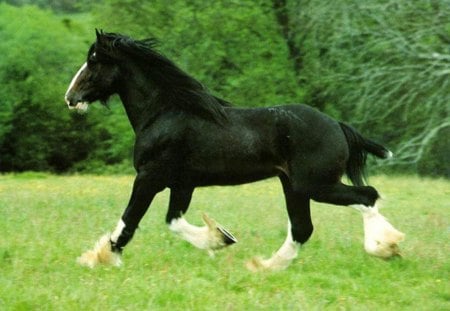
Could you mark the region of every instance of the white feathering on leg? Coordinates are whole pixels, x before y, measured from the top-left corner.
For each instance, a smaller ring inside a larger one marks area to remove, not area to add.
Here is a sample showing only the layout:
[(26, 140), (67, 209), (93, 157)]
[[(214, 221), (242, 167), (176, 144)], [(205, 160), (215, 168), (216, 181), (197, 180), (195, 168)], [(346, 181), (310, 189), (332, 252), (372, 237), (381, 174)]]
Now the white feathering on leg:
[(226, 242), (226, 238), (232, 241), (231, 243), (236, 243), (237, 239), (215, 221), (207, 216), (206, 214), (201, 215), (206, 226), (199, 227), (189, 223), (182, 217), (172, 220), (168, 228), (175, 233), (179, 234), (183, 239), (200, 249), (205, 249), (212, 256), (216, 250), (223, 248), (230, 244)]
[(400, 255), (400, 251), (398, 243), (404, 240), (405, 234), (399, 231), (392, 226), (385, 217), (380, 214), (377, 206), (372, 207), (358, 206), (354, 206), (362, 213), (364, 224), (364, 245), (366, 252), (374, 256), (385, 258), (391, 258), (389, 257)]
[(105, 234), (107, 235), (102, 236), (96, 244), (93, 250), (87, 251), (80, 256), (76, 261), (81, 265), (86, 266), (93, 269), (96, 265), (101, 264), (116, 266), (117, 267), (121, 265), (122, 263), (120, 254), (111, 251), (110, 234)]
[(297, 256), (299, 247), (299, 243), (295, 242), (292, 237), (291, 227), (290, 222), (288, 225), (287, 236), (284, 242), (280, 248), (272, 257), (268, 259), (264, 259), (257, 257), (250, 260), (246, 265), (248, 269), (254, 272), (263, 271), (278, 271), (286, 269)]

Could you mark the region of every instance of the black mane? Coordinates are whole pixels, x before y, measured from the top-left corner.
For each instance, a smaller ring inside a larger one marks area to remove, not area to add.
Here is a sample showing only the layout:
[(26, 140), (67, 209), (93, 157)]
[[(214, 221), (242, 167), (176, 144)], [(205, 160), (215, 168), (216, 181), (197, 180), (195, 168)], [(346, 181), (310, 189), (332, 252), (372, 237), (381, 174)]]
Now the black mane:
[(155, 50), (158, 41), (154, 38), (150, 38), (142, 40), (135, 40), (131, 38), (120, 34), (112, 33), (106, 33), (100, 32), (95, 45), (96, 50), (116, 59), (123, 56), (129, 57), (140, 63), (140, 66), (151, 79), (154, 84), (159, 88), (159, 99), (163, 104), (162, 109), (166, 109), (175, 108), (180, 109), (188, 113), (197, 115), (205, 119), (221, 123), (227, 120), (224, 107), (231, 106), (230, 103), (213, 95), (198, 81), (179, 68), (170, 60)]

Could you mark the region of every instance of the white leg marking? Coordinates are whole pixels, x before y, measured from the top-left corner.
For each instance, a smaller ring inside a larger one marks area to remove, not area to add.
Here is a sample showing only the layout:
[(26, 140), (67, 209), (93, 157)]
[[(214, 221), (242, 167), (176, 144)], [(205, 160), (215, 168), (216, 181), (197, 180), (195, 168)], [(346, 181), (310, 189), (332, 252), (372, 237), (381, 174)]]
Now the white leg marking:
[(116, 243), (123, 230), (126, 226), (122, 219), (120, 219), (116, 227), (116, 228), (111, 235), (111, 241)]
[(377, 206), (371, 207), (367, 207), (362, 205), (354, 206), (353, 207), (362, 213), (364, 224), (364, 245), (366, 252), (372, 255), (383, 258), (389, 258), (393, 256), (400, 255), (400, 251), (398, 243), (404, 240), (405, 234), (396, 229), (389, 223), (385, 217), (380, 214)]
[(287, 236), (284, 242), (280, 248), (271, 258), (267, 259), (262, 259), (257, 257), (253, 259), (247, 263), (247, 268), (250, 270), (255, 272), (263, 270), (278, 271), (286, 269), (297, 256), (299, 247), (299, 243), (295, 242), (292, 237), (291, 224), (288, 224)]
[(195, 226), (190, 224), (182, 217), (172, 220), (168, 228), (175, 233), (179, 234), (182, 238), (198, 248), (207, 250), (212, 256), (213, 251), (224, 247), (238, 241), (233, 236), (205, 214), (203, 214), (203, 219), (206, 225), (201, 227)]

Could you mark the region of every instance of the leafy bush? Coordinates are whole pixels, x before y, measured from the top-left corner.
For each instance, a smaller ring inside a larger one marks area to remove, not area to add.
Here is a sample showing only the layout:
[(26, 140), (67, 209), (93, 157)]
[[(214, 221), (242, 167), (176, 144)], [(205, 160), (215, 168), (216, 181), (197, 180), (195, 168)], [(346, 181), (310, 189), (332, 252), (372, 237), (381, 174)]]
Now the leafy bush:
[(96, 144), (98, 135), (93, 126), (94, 119), (74, 114), (69, 114), (63, 98), (67, 85), (77, 66), (79, 66), (87, 48), (86, 44), (80, 44), (80, 37), (65, 26), (68, 23), (46, 11), (31, 7), (16, 8), (0, 3), (0, 49), (2, 53), (0, 60), (0, 137), (0, 171), (22, 170), (42, 170), (63, 171), (69, 168), (74, 162), (82, 160), (87, 157), (89, 152)]
[(422, 175), (433, 176), (442, 176), (450, 178), (450, 167), (448, 163), (448, 158), (450, 154), (450, 145), (449, 141), (450, 135), (450, 127), (445, 127), (434, 136), (433, 137), (433, 141), (426, 146), (423, 151), (423, 155), (418, 163), (417, 171)]
[(254, 3), (221, 0), (217, 1), (191, 1), (177, 0), (169, 2), (161, 0), (148, 2), (136, 0), (111, 0), (98, 7), (94, 12), (95, 19), (98, 25), (108, 31), (121, 32), (137, 38), (153, 36), (160, 40), (162, 52), (177, 63), (182, 68), (210, 88), (212, 92), (239, 106), (266, 106), (289, 102), (298, 103), (303, 100), (303, 91), (299, 86), (288, 55), (288, 49), (280, 33), (269, 1), (258, 1)]

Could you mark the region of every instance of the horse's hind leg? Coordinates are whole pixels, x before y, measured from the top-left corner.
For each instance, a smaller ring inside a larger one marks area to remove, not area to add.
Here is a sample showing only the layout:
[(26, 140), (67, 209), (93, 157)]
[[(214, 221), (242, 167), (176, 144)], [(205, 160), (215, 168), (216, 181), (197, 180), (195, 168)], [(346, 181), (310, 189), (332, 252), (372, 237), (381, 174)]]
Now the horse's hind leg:
[(377, 206), (369, 207), (361, 205), (353, 206), (353, 207), (362, 213), (364, 225), (364, 247), (367, 253), (382, 258), (389, 258), (395, 256), (400, 256), (400, 251), (398, 243), (404, 240), (404, 233), (400, 232), (389, 223), (386, 218), (379, 213)]
[(316, 201), (340, 205), (355, 205), (354, 207), (362, 213), (364, 224), (364, 245), (366, 252), (377, 257), (388, 258), (394, 256), (399, 255), (399, 250), (398, 243), (404, 240), (404, 234), (396, 229), (379, 213), (376, 202), (379, 197), (378, 193), (373, 187), (367, 186), (363, 187), (349, 186), (340, 183), (333, 185), (328, 185), (316, 187), (311, 191), (312, 197)]
[(299, 191), (294, 191), (290, 182), (287, 176), (283, 175), (279, 178), (281, 179), (285, 196), (289, 220), (287, 236), (283, 244), (272, 257), (268, 259), (254, 258), (246, 265), (251, 271), (268, 270), (281, 270), (287, 268), (296, 257), (298, 253), (299, 246), (307, 242), (313, 231), (313, 226), (310, 213), (310, 199), (306, 193)]
[(207, 250), (211, 255), (215, 249), (216, 250), (237, 242), (236, 238), (230, 233), (205, 214), (203, 214), (203, 221), (205, 222), (205, 226), (200, 227), (189, 224), (183, 217), (187, 210), (192, 197), (193, 189), (191, 188), (172, 188), (171, 190), (169, 206), (168, 212), (166, 217), (166, 221), (170, 230), (180, 235), (184, 239), (193, 245), (198, 248)]
[(339, 183), (330, 185), (324, 185), (309, 187), (309, 193), (312, 199), (318, 202), (328, 203), (332, 204), (341, 205), (346, 205), (361, 204), (367, 206), (374, 206), (376, 201), (379, 197), (379, 195), (375, 188), (368, 186), (350, 186)]

